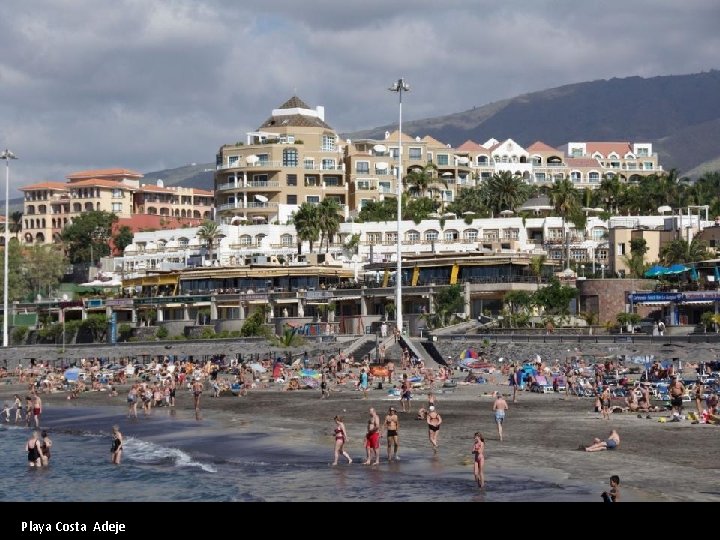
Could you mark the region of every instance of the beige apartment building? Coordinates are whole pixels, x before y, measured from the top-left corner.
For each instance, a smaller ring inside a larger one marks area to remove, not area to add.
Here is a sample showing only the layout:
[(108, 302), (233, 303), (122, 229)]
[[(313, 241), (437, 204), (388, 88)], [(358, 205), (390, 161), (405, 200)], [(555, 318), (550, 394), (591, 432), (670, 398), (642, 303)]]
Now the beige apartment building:
[[(213, 194), (209, 191), (192, 188), (169, 188), (141, 185), (142, 174), (126, 169), (102, 169), (75, 172), (67, 176), (68, 182), (46, 182), (25, 186), (19, 189), (24, 193), (23, 231), (22, 238), (24, 244), (40, 244), (59, 243), (62, 229), (72, 222), (73, 218), (85, 212), (106, 210), (117, 215), (121, 224), (134, 225), (133, 217), (142, 214), (194, 219), (187, 225), (197, 225), (201, 220), (212, 217)], [(153, 226), (152, 219), (141, 222), (146, 226)]]
[(254, 132), (247, 133), (246, 141), (222, 146), (217, 155), (215, 185), (217, 219), (225, 223), (263, 223), (285, 221), (295, 206), (305, 202), (318, 203), (327, 198), (333, 198), (344, 208), (348, 203), (348, 191), (342, 152), (337, 133), (326, 123), (323, 106), (312, 109), (297, 97), (293, 97), (273, 111), (270, 117)]

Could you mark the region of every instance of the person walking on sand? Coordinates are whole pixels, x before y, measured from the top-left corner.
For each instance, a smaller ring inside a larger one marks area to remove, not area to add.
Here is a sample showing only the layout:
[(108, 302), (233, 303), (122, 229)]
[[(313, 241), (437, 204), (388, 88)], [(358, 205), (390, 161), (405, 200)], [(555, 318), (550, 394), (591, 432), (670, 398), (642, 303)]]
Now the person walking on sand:
[(387, 432), (386, 434), (387, 438), (387, 450), (388, 462), (395, 461), (399, 461), (397, 456), (399, 445), (399, 438), (398, 434), (399, 426), (399, 420), (396, 409), (391, 406), (386, 416), (384, 421)]
[(196, 411), (200, 409), (200, 403), (201, 397), (203, 390), (203, 384), (199, 379), (195, 379), (192, 386), (193, 397), (194, 403), (194, 407)]
[(137, 418), (138, 389), (136, 384), (133, 384), (129, 390), (127, 395), (128, 413), (128, 418), (132, 417)]
[(673, 375), (668, 389), (671, 399), (672, 413), (672, 417), (671, 421), (680, 421), (680, 416), (682, 413), (682, 408), (683, 404), (682, 400), (685, 390), (684, 385), (678, 380), (677, 376)]
[(493, 404), (493, 408), (495, 421), (497, 428), (500, 441), (503, 441), (503, 424), (506, 412), (509, 407), (506, 401), (500, 392), (496, 393), (496, 398)]
[(329, 398), (330, 396), (327, 377), (325, 371), (323, 371), (321, 377), (321, 381), (320, 385), (321, 391), (321, 399)]
[(363, 399), (367, 399), (369, 382), (368, 378), (368, 374), (365, 369), (366, 368), (361, 368), (359, 380), (359, 387), (363, 393)]
[(41, 467), (43, 455), (41, 447), (40, 434), (38, 431), (34, 431), (26, 444), (26, 450), (28, 454), (28, 465), (31, 467)]
[(395, 366), (392, 360), (388, 360), (386, 364), (386, 368), (388, 373), (388, 383), (392, 385), (394, 370), (395, 372)]
[(47, 431), (45, 429), (41, 434), (41, 441), (42, 461), (43, 466), (47, 467), (48, 466), (51, 455), (52, 440), (50, 438)]
[(606, 420), (610, 420), (610, 412), (611, 396), (609, 386), (606, 385), (602, 392), (600, 396), (601, 406), (601, 417)]
[(366, 452), (366, 460), (363, 465), (375, 465), (379, 464), (379, 450), (380, 428), (380, 422), (379, 417), (376, 413), (375, 409), (371, 407), (369, 410), (369, 417), (367, 428), (365, 444)]
[(472, 452), (474, 456), (474, 477), (477, 483), (478, 487), (482, 488), (484, 485), (484, 448), (485, 444), (483, 436), (481, 432), (476, 432), (474, 436), (474, 443)]
[(122, 453), (123, 449), (123, 437), (118, 425), (114, 425), (112, 428), (112, 435), (111, 458), (111, 462), (114, 464), (119, 465), (121, 462)]
[(411, 385), (407, 378), (407, 374), (403, 374), (403, 380), (401, 386), (401, 404), (403, 412), (410, 412), (410, 401), (412, 396)]
[(437, 412), (434, 405), (431, 405), (428, 409), (426, 420), (428, 427), (429, 440), (433, 448), (433, 452), (437, 454), (439, 445), (438, 440), (438, 434), (442, 420), (441, 416)]
[(347, 459), (349, 465), (353, 462), (349, 454), (344, 450), (344, 446), (349, 440), (343, 421), (343, 417), (336, 415), (334, 418), (335, 423), (334, 434), (335, 438), (334, 459), (333, 466), (337, 466), (340, 453)]

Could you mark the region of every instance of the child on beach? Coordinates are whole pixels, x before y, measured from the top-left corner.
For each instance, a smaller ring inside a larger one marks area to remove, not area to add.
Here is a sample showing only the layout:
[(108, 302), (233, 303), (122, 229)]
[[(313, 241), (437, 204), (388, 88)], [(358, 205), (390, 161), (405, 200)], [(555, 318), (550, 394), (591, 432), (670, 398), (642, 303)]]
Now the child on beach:
[(619, 487), (620, 480), (618, 475), (612, 475), (610, 478), (610, 488), (609, 492), (602, 492), (601, 496), (604, 502), (611, 503), (618, 502), (620, 496), (620, 492)]
[(474, 456), (474, 477), (479, 487), (482, 488), (484, 484), (484, 439), (481, 432), (476, 432), (474, 436), (474, 444), (472, 452)]

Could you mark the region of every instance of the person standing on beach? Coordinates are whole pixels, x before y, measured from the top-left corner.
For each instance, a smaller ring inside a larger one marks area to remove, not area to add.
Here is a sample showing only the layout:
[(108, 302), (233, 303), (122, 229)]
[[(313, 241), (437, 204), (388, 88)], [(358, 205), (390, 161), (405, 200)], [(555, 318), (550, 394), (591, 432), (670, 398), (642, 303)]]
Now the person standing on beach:
[(395, 366), (391, 359), (386, 363), (386, 367), (388, 374), (388, 384), (392, 384), (393, 375), (395, 370)]
[(679, 381), (677, 377), (673, 375), (671, 381), (672, 381), (668, 389), (670, 394), (672, 410), (672, 417), (671, 421), (680, 421), (680, 416), (682, 412), (682, 400), (685, 390), (684, 385)]
[(380, 422), (379, 417), (376, 413), (375, 409), (371, 407), (369, 410), (369, 417), (367, 428), (365, 445), (366, 449), (366, 460), (363, 465), (375, 465), (379, 464), (379, 450), (380, 428)]
[(438, 440), (438, 434), (442, 420), (441, 416), (437, 412), (434, 405), (430, 405), (428, 409), (426, 420), (428, 427), (429, 440), (433, 448), (433, 452), (437, 454), (439, 445)]
[(328, 386), (328, 382), (327, 377), (325, 371), (323, 371), (321, 377), (321, 381), (320, 385), (321, 389), (321, 399), (329, 398), (330, 396)]
[(368, 378), (368, 374), (365, 369), (366, 368), (361, 368), (359, 380), (359, 387), (363, 393), (363, 399), (367, 399), (368, 388), (369, 384)]
[(484, 484), (484, 449), (485, 443), (481, 432), (476, 432), (474, 436), (474, 443), (472, 452), (474, 456), (474, 477), (479, 487), (482, 488)]
[(610, 420), (610, 412), (611, 396), (609, 386), (606, 385), (602, 392), (600, 396), (601, 406), (601, 417), (606, 420)]
[(137, 385), (133, 384), (129, 390), (127, 398), (128, 408), (128, 418), (132, 417), (137, 418), (137, 412), (138, 392)]
[(122, 453), (123, 449), (123, 437), (118, 425), (114, 425), (112, 428), (112, 435), (111, 458), (111, 462), (114, 464), (119, 465), (121, 462)]
[(196, 411), (200, 409), (200, 401), (203, 390), (203, 384), (199, 379), (195, 379), (193, 383), (192, 388), (194, 403), (194, 407)]
[(497, 428), (500, 441), (503, 441), (503, 425), (505, 414), (509, 407), (506, 401), (500, 392), (496, 393), (496, 398), (493, 404), (493, 408), (495, 421)]
[(22, 401), (19, 395), (15, 393), (14, 398), (15, 418), (14, 422), (17, 424), (18, 423), (22, 420)]
[(512, 402), (516, 404), (517, 388), (518, 386), (516, 370), (513, 364), (509, 377), (509, 384), (512, 389)]
[(25, 450), (28, 452), (28, 463), (30, 467), (41, 467), (43, 455), (41, 447), (40, 434), (38, 431), (34, 431), (28, 441), (27, 441)]
[(398, 460), (397, 456), (399, 445), (399, 438), (398, 434), (399, 426), (399, 420), (396, 409), (391, 406), (385, 418), (385, 425), (387, 432), (387, 450), (388, 462), (395, 460), (396, 462)]
[(32, 395), (27, 395), (25, 399), (25, 419), (27, 427), (31, 426), (33, 415), (33, 399)]
[(333, 467), (337, 465), (340, 454), (341, 454), (348, 460), (348, 464), (352, 464), (352, 460), (350, 456), (344, 449), (345, 443), (349, 441), (343, 420), (343, 417), (337, 415), (333, 418), (336, 424), (334, 430), (335, 442)]
[(403, 380), (401, 386), (401, 404), (403, 412), (410, 412), (410, 400), (412, 396), (411, 385), (407, 378), (407, 374), (403, 374)]
[(41, 441), (42, 461), (43, 466), (48, 466), (51, 453), (52, 441), (48, 435), (48, 433), (45, 429), (41, 434)]

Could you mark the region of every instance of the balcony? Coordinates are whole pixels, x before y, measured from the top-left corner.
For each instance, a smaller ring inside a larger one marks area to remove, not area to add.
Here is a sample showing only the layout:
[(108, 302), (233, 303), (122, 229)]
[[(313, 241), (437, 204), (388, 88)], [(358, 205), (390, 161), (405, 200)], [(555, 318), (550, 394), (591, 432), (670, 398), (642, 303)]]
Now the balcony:
[(261, 210), (266, 209), (276, 211), (279, 203), (271, 202), (265, 203), (256, 201), (244, 203), (242, 201), (235, 203), (229, 203), (218, 205), (217, 208), (218, 211), (222, 211), (238, 209), (246, 209)]

